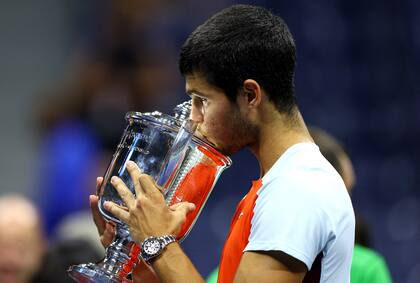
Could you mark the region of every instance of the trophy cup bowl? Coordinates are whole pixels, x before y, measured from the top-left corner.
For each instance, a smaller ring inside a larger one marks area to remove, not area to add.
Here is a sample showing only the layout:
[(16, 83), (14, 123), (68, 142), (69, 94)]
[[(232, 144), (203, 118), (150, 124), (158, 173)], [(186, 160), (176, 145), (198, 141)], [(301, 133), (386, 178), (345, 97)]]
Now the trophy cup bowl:
[(126, 162), (130, 160), (136, 162), (142, 172), (152, 176), (162, 188), (167, 206), (184, 201), (195, 203), (196, 209), (187, 215), (186, 221), (177, 237), (180, 242), (185, 238), (193, 226), (215, 184), (223, 170), (231, 165), (231, 160), (219, 152), (209, 144), (193, 135), (196, 126), (191, 120), (174, 117), (158, 112), (146, 113), (130, 112), (125, 115), (128, 124), (104, 176), (104, 180), (98, 192), (99, 200), (99, 210), (106, 220), (116, 223), (116, 235), (114, 241), (106, 250), (106, 256), (101, 262), (76, 265), (69, 268), (68, 273), (76, 282), (130, 282), (126, 279), (138, 262), (139, 247), (131, 238), (127, 225), (103, 208), (104, 201), (111, 201), (120, 205), (126, 206), (110, 182), (112, 176), (119, 176), (131, 191), (135, 193), (133, 183), (126, 169)]

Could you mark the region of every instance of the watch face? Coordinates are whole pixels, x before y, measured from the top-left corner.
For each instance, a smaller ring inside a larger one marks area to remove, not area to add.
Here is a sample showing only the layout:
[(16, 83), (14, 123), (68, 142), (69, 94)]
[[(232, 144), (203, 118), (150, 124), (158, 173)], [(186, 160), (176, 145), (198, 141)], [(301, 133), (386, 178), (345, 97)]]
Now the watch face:
[(161, 249), (161, 244), (159, 240), (157, 239), (149, 239), (143, 243), (143, 251), (148, 255), (154, 255), (158, 253)]

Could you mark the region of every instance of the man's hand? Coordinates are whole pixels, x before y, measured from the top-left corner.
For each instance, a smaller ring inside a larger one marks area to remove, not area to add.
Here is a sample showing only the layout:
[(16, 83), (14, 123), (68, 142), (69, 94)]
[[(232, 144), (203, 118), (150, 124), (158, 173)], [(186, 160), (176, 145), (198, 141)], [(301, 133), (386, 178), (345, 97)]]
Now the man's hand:
[[(102, 245), (106, 248), (111, 244), (115, 236), (115, 228), (113, 224), (109, 222), (105, 221), (100, 212), (98, 206), (99, 197), (95, 195), (90, 195), (89, 200), (90, 206), (92, 213), (93, 219), (98, 231)], [(96, 187), (97, 191), (98, 191), (103, 181), (103, 177), (98, 177), (96, 180)]]
[(172, 234), (177, 235), (186, 219), (186, 215), (191, 211), (195, 209), (195, 204), (184, 202), (168, 207), (165, 202), (162, 192), (150, 175), (141, 174), (140, 170), (134, 162), (128, 161), (126, 167), (133, 182), (136, 195), (131, 192), (120, 178), (113, 176), (111, 182), (128, 208), (124, 209), (112, 202), (105, 202), (104, 207), (109, 211), (128, 225), (130, 229), (131, 236), (135, 242), (139, 244), (143, 242), (146, 237), (153, 236), (159, 236)]

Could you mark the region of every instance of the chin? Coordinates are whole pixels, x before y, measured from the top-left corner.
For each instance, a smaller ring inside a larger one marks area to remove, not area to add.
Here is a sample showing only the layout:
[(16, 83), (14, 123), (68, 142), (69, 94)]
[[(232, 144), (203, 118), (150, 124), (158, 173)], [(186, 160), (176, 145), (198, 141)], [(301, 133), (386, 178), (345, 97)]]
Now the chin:
[(197, 134), (197, 132), (194, 134), (202, 140), (214, 147), (217, 150), (223, 154), (227, 156), (233, 155), (233, 154), (237, 152), (245, 146), (240, 146), (236, 144), (232, 144), (219, 142), (214, 142), (206, 136), (206, 135), (199, 132)]
[(236, 153), (242, 149), (244, 147), (234, 146), (229, 146), (225, 147), (221, 146), (220, 147), (216, 147), (216, 149), (220, 151), (223, 154), (227, 156), (230, 156)]
[(205, 141), (213, 147), (218, 151), (224, 155), (229, 156), (233, 154), (234, 153), (230, 147), (224, 147), (223, 145), (217, 144), (212, 142), (207, 139), (202, 139)]

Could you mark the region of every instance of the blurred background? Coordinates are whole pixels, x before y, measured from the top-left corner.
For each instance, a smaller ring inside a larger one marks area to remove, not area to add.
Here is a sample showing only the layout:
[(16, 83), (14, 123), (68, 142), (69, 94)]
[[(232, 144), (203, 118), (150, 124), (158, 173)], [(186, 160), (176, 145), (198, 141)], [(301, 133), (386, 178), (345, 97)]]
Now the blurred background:
[[(95, 191), (95, 177), (103, 174), (124, 127), (124, 113), (131, 110), (142, 111), (158, 110), (169, 113), (173, 106), (187, 99), (184, 93), (184, 82), (177, 69), (178, 50), (191, 31), (215, 12), (234, 3), (247, 3), (261, 5), (270, 9), (285, 19), (295, 38), (298, 56), (296, 91), (300, 107), (307, 124), (325, 129), (343, 142), (354, 164), (358, 181), (353, 192), (354, 207), (362, 215), (369, 228), (370, 245), (386, 258), (394, 282), (411, 283), (420, 281), (420, 191), (417, 185), (420, 181), (420, 2), (412, 0), (389, 1), (325, 1), (238, 1), (148, 0), (78, 0), (6, 1), (0, 3), (0, 151), (0, 197), (13, 192), (23, 195), (34, 203), (40, 212), (45, 236), (51, 246), (78, 231), (74, 237), (86, 237), (95, 247), (96, 233), (92, 222), (85, 222), (89, 194)], [(244, 151), (233, 156), (234, 165), (223, 174), (198, 222), (183, 246), (203, 275), (207, 275), (218, 263), (221, 250), (236, 204), (248, 190), (252, 180), (259, 178), (258, 167), (250, 152)], [(92, 249), (100, 254), (100, 246)]]

